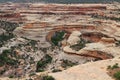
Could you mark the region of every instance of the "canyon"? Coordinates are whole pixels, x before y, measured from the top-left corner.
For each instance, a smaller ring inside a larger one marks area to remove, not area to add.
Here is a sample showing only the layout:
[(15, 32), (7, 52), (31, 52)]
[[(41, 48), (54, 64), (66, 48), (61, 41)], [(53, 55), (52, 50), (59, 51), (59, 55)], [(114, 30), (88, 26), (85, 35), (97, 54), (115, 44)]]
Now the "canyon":
[[(0, 75), (0, 80), (8, 80), (10, 79), (6, 77), (9, 77), (12, 73), (15, 78), (19, 78), (20, 80), (24, 80), (30, 78), (34, 80), (40, 80), (35, 78), (36, 76), (40, 76), (40, 74), (45, 72), (46, 74), (51, 75), (57, 80), (93, 80), (112, 80), (110, 76), (108, 76), (105, 70), (107, 66), (115, 63), (119, 63), (120, 53), (120, 3), (102, 4), (56, 4), (32, 3), (1, 3), (0, 6), (0, 22), (3, 23), (2, 21), (17, 24), (19, 25), (12, 32), (15, 36), (16, 37), (12, 38), (4, 43), (0, 49), (0, 54), (4, 54), (4, 50), (9, 49), (13, 49), (13, 50), (20, 59), (16, 58), (15, 60), (19, 60), (18, 61), (17, 67), (13, 66), (6, 65), (0, 67), (0, 74), (3, 70), (5, 72)], [(42, 72), (36, 72), (36, 66), (38, 63), (38, 61), (44, 61), (45, 55), (49, 55), (52, 59), (50, 63), (48, 62), (47, 66), (44, 66), (44, 71)], [(0, 26), (1, 34), (9, 31), (4, 31), (3, 28), (4, 30), (4, 24), (5, 24), (6, 27), (6, 23), (5, 23), (1, 24)], [(62, 71), (60, 72), (52, 73), (52, 71), (56, 69)], [(101, 75), (98, 79), (98, 76), (101, 74), (105, 74), (103, 79)], [(34, 73), (35, 75), (30, 77), (29, 75)], [(101, 67), (103, 68), (104, 66), (104, 70), (101, 71)], [(64, 62), (67, 65), (62, 66)], [(4, 68), (7, 66), (8, 68), (9, 69)], [(100, 65), (103, 63), (105, 65)], [(96, 72), (93, 70), (96, 69)], [(69, 63), (73, 65), (69, 65), (69, 64)], [(88, 74), (91, 73), (91, 75)]]

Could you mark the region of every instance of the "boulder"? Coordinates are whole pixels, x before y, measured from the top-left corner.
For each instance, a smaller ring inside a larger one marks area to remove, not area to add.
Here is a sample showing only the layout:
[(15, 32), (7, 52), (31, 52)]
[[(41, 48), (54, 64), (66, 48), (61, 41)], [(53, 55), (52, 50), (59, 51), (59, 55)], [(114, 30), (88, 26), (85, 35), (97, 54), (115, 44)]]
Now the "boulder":
[(78, 43), (79, 40), (80, 42), (80, 35), (81, 35), (80, 31), (73, 31), (69, 37), (67, 41), (67, 42), (69, 45), (73, 45)]

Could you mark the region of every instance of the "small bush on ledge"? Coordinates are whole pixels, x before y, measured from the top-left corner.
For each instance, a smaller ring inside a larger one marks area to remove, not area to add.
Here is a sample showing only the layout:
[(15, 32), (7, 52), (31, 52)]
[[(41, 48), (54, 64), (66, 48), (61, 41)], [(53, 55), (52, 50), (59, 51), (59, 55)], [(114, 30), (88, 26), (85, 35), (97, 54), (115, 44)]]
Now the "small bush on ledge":
[(120, 80), (120, 71), (117, 72), (113, 75), (116, 80)]
[(120, 68), (118, 64), (119, 63), (115, 63), (112, 67), (110, 64), (107, 68), (108, 72), (108, 75), (115, 79), (116, 80), (120, 80)]
[(78, 51), (81, 49), (85, 47), (86, 43), (92, 43), (89, 41), (87, 41), (81, 38), (81, 39), (77, 44), (69, 46), (71, 47), (69, 48), (73, 48), (71, 49)]
[(43, 76), (42, 80), (56, 80), (51, 76), (50, 76), (46, 75), (48, 76)]
[(51, 38), (52, 44), (56, 46), (58, 46), (60, 41), (61, 41), (65, 38), (62, 37), (65, 35), (65, 31), (56, 31), (52, 37)]
[(48, 63), (51, 63), (52, 59), (52, 57), (47, 54), (46, 54), (43, 59), (37, 62), (36, 71), (37, 72), (43, 72), (45, 67), (46, 67)]
[(109, 64), (108, 69), (114, 69), (119, 68), (118, 63), (117, 63), (112, 66), (111, 67)]
[(55, 78), (46, 74), (42, 74), (38, 76), (33, 80), (55, 80)]

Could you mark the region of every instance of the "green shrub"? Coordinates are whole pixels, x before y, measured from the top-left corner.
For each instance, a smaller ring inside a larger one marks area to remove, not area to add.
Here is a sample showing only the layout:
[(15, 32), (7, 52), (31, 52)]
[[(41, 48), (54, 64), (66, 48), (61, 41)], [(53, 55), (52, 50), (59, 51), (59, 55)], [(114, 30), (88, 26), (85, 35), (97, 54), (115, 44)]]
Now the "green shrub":
[(77, 65), (78, 64), (67, 60), (63, 60), (62, 64), (60, 65), (65, 68), (75, 66), (73, 65)]
[(48, 63), (51, 63), (52, 59), (52, 57), (47, 54), (46, 54), (44, 58), (41, 60), (37, 62), (36, 71), (37, 72), (43, 72), (44, 70), (44, 69)]
[(16, 36), (12, 33), (4, 33), (0, 35), (0, 44), (1, 48), (3, 44), (4, 45), (5, 42), (15, 37)]
[(42, 80), (56, 80), (51, 76), (43, 76)]
[(3, 75), (6, 71), (6, 69), (0, 71), (0, 75)]
[(37, 74), (33, 72), (34, 73), (30, 73), (29, 76), (33, 76)]
[(51, 38), (52, 43), (56, 46), (58, 46), (58, 43), (63, 40), (63, 37), (65, 33), (65, 31), (59, 31), (55, 32), (55, 33)]
[(120, 41), (117, 41), (116, 44), (116, 46), (120, 46)]
[(10, 40), (10, 39), (15, 37), (16, 36), (12, 33), (15, 29), (15, 28), (19, 26), (19, 24), (6, 21), (4, 21), (0, 20), (0, 28), (4, 29), (6, 32), (0, 35), (0, 47), (2, 47), (5, 43), (6, 41)]
[(107, 69), (111, 69), (111, 65), (110, 64), (107, 68)]
[(10, 75), (9, 78), (14, 78), (14, 76), (12, 75)]
[(77, 44), (69, 46), (71, 47), (69, 48), (73, 48), (71, 49), (78, 51), (83, 48), (84, 48), (86, 43), (90, 43), (90, 41), (87, 41), (81, 38), (81, 39)]
[(113, 65), (112, 68), (112, 69), (119, 68), (118, 63), (117, 63)]
[(102, 19), (111, 20), (120, 21), (120, 18), (114, 17), (103, 16), (97, 15), (92, 15), (93, 18), (97, 18)]
[(51, 71), (54, 72), (58, 72), (63, 71), (59, 69), (55, 69)]
[(25, 45), (28, 45), (34, 47), (35, 47), (35, 46), (37, 43), (37, 41), (33, 40), (29, 40), (29, 42)]
[(19, 25), (18, 23), (14, 23), (6, 21), (4, 21), (0, 20), (0, 27), (7, 31), (8, 32), (10, 32), (16, 29), (16, 27), (20, 26)]
[(113, 76), (116, 80), (120, 80), (120, 71), (116, 72)]
[(47, 63), (51, 63), (52, 59), (52, 57), (47, 54), (45, 56), (45, 62)]
[(109, 65), (107, 69), (114, 69), (119, 68), (119, 66), (117, 62), (116, 64), (115, 64), (112, 66)]
[(10, 57), (12, 53), (10, 49), (6, 49), (8, 50), (4, 50), (2, 53), (1, 55), (0, 53), (0, 66), (6, 65), (5, 64), (10, 65), (13, 66), (11, 65), (16, 65), (17, 64), (17, 60), (15, 60), (9, 57), (9, 55)]
[[(27, 44), (19, 45), (19, 47), (24, 46), (30, 46), (34, 51), (38, 50), (38, 47), (35, 46), (38, 44), (36, 40), (29, 39), (25, 37), (21, 37), (27, 40), (29, 42), (25, 43)], [(31, 50), (28, 49), (27, 51), (29, 52)]]

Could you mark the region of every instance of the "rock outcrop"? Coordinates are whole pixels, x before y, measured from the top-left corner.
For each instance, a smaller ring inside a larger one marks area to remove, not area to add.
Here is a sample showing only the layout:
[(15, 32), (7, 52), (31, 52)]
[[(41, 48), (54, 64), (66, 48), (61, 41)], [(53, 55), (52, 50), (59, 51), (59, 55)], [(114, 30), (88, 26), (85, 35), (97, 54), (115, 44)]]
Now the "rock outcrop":
[(79, 38), (81, 34), (79, 31), (73, 31), (69, 37), (67, 41), (67, 42), (69, 45), (73, 45), (78, 44), (76, 43), (80, 41), (80, 38)]
[(107, 67), (110, 65), (114, 65), (116, 63), (120, 64), (120, 60), (118, 59), (115, 59), (111, 60), (105, 60), (96, 62), (92, 62), (76, 66), (68, 69), (61, 72), (56, 73), (52, 73), (48, 74), (51, 75), (57, 80), (89, 80), (87, 79), (92, 80), (112, 80), (114, 79), (110, 77), (107, 73)]

